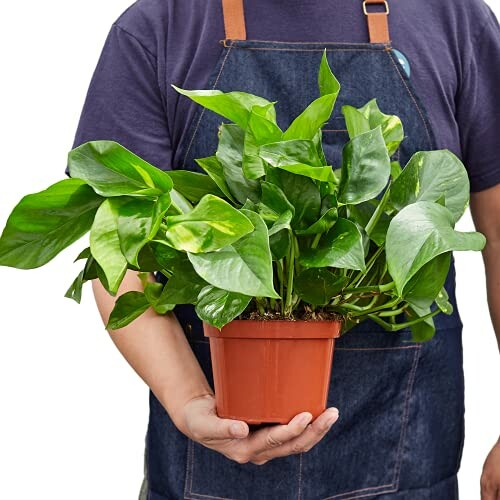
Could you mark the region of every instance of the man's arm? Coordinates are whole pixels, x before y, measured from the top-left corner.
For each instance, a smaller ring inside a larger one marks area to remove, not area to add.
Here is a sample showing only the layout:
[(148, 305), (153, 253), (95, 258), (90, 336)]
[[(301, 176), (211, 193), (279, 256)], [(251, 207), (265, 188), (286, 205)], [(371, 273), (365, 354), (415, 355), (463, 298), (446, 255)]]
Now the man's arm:
[[(490, 313), (498, 344), (500, 349), (500, 184), (482, 191), (471, 193), (470, 202), (471, 213), (476, 229), (484, 234), (487, 239), (487, 243), (482, 253), (485, 266), (488, 302)], [(481, 478), (481, 500), (500, 500), (500, 438), (499, 441), (494, 445), (485, 462)]]
[(470, 208), (472, 217), (477, 231), (481, 232), (486, 236), (487, 242), (482, 254), (485, 267), (488, 303), (491, 317), (498, 344), (500, 350), (500, 184), (485, 190), (471, 193), (470, 200)]

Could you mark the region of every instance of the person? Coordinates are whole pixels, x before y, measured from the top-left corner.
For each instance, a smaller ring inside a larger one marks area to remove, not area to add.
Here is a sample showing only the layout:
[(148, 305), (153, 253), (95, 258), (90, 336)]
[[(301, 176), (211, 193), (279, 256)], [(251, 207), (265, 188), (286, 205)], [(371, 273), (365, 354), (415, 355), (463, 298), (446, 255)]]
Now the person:
[[(320, 0), (138, 0), (114, 21), (91, 81), (72, 147), (90, 140), (108, 139), (117, 141), (162, 170), (185, 169), (200, 171), (194, 159), (214, 155), (221, 117), (195, 104), (171, 88), (241, 90), (276, 101), (278, 123), (285, 127), (317, 96), (316, 74), (323, 49), (342, 87), (335, 112), (322, 130), (326, 159), (337, 167), (347, 136), (340, 109), (343, 104), (361, 106), (374, 97), (383, 112), (400, 116), (407, 134), (395, 158), (404, 166), (415, 150), (450, 149), (465, 162), (470, 182), (470, 206), (476, 228), (489, 240), (483, 252), (491, 316), (500, 346), (500, 167), (498, 156), (498, 133), (500, 122), (500, 33), (497, 19), (483, 0), (398, 0), (337, 0), (331, 3)], [(208, 345), (192, 306), (178, 306), (173, 313), (163, 317), (150, 310), (125, 328), (109, 332), (119, 350), (151, 389), (149, 422), (146, 441), (145, 478), (140, 497), (152, 500), (185, 498), (190, 499), (441, 499), (458, 498), (457, 473), (460, 465), (464, 436), (464, 413), (461, 320), (455, 297), (455, 271), (453, 257), (445, 286), (455, 310), (451, 316), (436, 315), (436, 336), (422, 345), (411, 341), (408, 330), (392, 335), (368, 319), (337, 341), (328, 402), (331, 407), (313, 422), (309, 413), (298, 414), (289, 424), (251, 429), (245, 423), (216, 417)], [(482, 500), (500, 499), (500, 440), (485, 462), (481, 483)], [(101, 317), (106, 323), (115, 301), (95, 279), (92, 286)], [(117, 295), (143, 288), (137, 274), (129, 269)], [(149, 279), (161, 281), (162, 276), (150, 274)]]

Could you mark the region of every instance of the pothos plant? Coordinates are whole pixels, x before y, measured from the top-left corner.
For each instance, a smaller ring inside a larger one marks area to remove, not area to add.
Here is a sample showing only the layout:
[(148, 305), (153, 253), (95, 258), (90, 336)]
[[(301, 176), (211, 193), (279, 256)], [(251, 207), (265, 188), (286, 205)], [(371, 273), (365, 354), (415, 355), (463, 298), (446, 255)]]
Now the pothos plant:
[[(228, 120), (218, 127), (218, 146), (213, 156), (195, 159), (201, 172), (159, 169), (113, 141), (91, 141), (71, 150), (68, 159), (70, 176), (43, 191), (25, 196), (12, 211), (0, 240), (0, 264), (29, 270), (46, 264), (62, 250), (90, 231), (89, 245), (75, 260), (85, 260), (84, 267), (65, 295), (80, 303), (83, 282), (98, 278), (111, 295), (115, 296), (128, 268), (139, 272), (145, 292), (132, 291), (118, 296), (106, 328), (121, 329), (151, 307), (161, 315), (173, 310), (177, 304), (193, 304), (199, 318), (219, 328), (236, 318), (289, 319), (342, 318), (342, 332), (369, 318), (390, 332), (410, 327), (416, 342), (430, 339), (435, 332), (434, 315), (453, 312), (444, 286), (452, 251), (482, 250), (486, 238), (479, 232), (457, 232), (454, 227), (469, 203), (469, 180), (462, 162), (448, 150), (417, 152), (403, 168), (390, 159), (405, 137), (400, 118), (380, 112), (375, 99), (358, 109), (348, 105), (342, 108), (350, 139), (342, 150), (342, 166), (328, 165), (322, 147), (322, 127), (330, 118), (340, 87), (328, 64), (324, 50), (318, 72), (319, 95), (283, 132), (276, 120), (275, 103), (249, 93), (234, 91), (173, 89)], [(147, 280), (148, 272), (161, 272), (167, 279), (166, 284)]]

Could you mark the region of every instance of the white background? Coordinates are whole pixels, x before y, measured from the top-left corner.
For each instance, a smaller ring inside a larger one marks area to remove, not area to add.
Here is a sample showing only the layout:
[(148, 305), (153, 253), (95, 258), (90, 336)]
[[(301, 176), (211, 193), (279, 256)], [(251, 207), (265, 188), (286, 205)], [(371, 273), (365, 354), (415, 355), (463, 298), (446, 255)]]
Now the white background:
[[(85, 284), (81, 306), (63, 296), (82, 264), (72, 261), (88, 241), (86, 236), (43, 268), (27, 271), (0, 267), (0, 301), (2, 314), (0, 330), (0, 498), (14, 500), (29, 498), (59, 500), (125, 500), (137, 498), (142, 476), (144, 439), (147, 425), (148, 390), (117, 351), (104, 328), (96, 308), (90, 284)], [(132, 0), (88, 0), (84, 2), (45, 0), (41, 1), (5, 2), (2, 6), (0, 37), (1, 56), (0, 129), (2, 145), (0, 195), (0, 230), (4, 225), (10, 211), (25, 194), (39, 191), (64, 178), (63, 172), (89, 82), (107, 33), (112, 23)], [(460, 479), (461, 496), (466, 500), (479, 499), (478, 483), (483, 461), (500, 433), (500, 360), (487, 307), (484, 270), (481, 254), (456, 252), (458, 305), (464, 325), (464, 347), (466, 382), (466, 439)], [(460, 230), (474, 230), (468, 211), (456, 227)], [(500, 16), (500, 1), (490, 0), (496, 14)]]

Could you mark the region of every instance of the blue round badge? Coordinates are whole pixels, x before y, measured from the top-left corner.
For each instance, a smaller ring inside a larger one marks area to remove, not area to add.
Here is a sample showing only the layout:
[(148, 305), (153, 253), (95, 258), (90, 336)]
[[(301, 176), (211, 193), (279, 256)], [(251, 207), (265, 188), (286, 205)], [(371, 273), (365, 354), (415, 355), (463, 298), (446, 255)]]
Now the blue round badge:
[(406, 56), (401, 52), (395, 49), (393, 49), (393, 51), (397, 57), (398, 61), (404, 70), (408, 77), (410, 77), (410, 75), (411, 71), (409, 62)]

